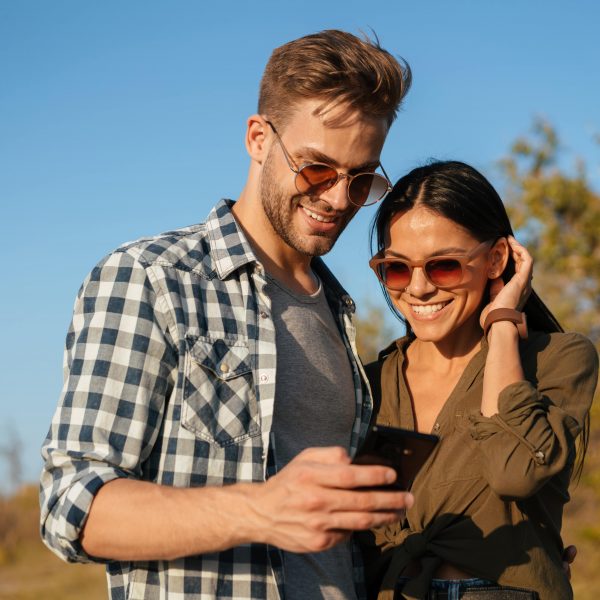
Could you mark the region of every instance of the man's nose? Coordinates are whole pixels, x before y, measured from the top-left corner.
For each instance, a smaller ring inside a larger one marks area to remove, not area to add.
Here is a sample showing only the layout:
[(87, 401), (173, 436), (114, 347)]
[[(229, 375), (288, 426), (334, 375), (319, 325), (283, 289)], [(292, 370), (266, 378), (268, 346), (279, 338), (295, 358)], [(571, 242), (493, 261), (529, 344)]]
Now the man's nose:
[(320, 194), (320, 198), (325, 201), (337, 211), (346, 211), (351, 204), (348, 198), (348, 190), (349, 180), (348, 175), (340, 174), (338, 180), (331, 188)]

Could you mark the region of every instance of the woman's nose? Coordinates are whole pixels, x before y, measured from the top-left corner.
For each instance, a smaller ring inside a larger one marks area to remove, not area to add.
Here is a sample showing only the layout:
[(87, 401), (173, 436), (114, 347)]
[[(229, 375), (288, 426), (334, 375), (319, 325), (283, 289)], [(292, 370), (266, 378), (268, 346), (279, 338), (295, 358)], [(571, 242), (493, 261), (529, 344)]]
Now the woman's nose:
[(413, 297), (421, 297), (425, 295), (430, 294), (436, 290), (436, 287), (426, 278), (422, 267), (413, 267), (411, 279), (406, 289)]

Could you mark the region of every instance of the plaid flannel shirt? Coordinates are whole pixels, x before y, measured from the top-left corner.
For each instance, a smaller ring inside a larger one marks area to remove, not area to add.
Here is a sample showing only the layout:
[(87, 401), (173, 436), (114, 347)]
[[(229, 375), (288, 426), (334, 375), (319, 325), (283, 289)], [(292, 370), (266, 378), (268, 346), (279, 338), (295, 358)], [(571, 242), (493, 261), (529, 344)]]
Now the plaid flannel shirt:
[[(205, 223), (127, 244), (106, 257), (87, 277), (77, 297), (65, 349), (65, 381), (61, 399), (42, 449), (45, 464), (41, 480), (41, 532), (46, 545), (64, 560), (84, 562), (98, 560), (85, 554), (78, 539), (94, 496), (102, 485), (116, 478), (133, 478), (170, 486), (187, 487), (264, 481), (272, 467), (269, 450), (276, 381), (276, 346), (264, 271), (231, 214), (232, 201), (222, 200), (214, 207)], [(106, 561), (111, 599), (119, 599), (283, 598), (280, 551), (266, 545), (248, 544), (221, 552), (165, 561)], [(312, 265), (322, 280), (352, 364), (356, 401), (356, 417), (351, 439), (351, 451), (355, 451), (366, 432), (373, 408), (354, 343), (355, 330), (350, 319), (355, 306), (319, 258)], [(360, 559), (356, 558), (357, 589), (362, 596)]]

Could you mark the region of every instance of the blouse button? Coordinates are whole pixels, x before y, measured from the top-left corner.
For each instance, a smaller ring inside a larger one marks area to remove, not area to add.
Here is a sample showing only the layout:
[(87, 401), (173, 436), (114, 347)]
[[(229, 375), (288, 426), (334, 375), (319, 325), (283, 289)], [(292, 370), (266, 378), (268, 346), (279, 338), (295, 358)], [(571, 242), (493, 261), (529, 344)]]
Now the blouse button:
[(437, 433), (440, 429), (440, 425), (438, 421), (433, 427), (433, 431)]

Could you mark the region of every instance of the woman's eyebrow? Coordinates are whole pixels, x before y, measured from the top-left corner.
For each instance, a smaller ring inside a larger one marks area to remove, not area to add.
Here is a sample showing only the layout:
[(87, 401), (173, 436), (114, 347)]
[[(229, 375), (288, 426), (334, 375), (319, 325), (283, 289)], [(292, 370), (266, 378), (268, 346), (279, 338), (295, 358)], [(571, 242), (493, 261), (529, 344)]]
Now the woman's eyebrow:
[[(427, 258), (432, 258), (437, 256), (454, 255), (460, 255), (468, 253), (464, 248), (458, 247), (448, 247), (446, 248), (439, 249), (428, 255)], [(385, 250), (385, 255), (403, 259), (409, 261), (413, 259), (405, 255), (396, 252), (392, 250)]]

